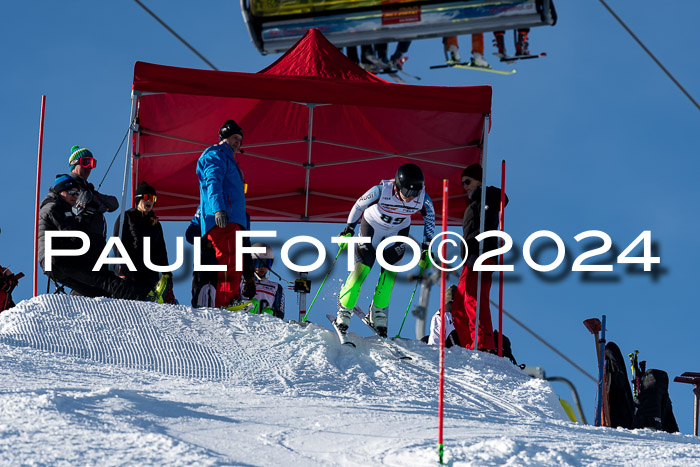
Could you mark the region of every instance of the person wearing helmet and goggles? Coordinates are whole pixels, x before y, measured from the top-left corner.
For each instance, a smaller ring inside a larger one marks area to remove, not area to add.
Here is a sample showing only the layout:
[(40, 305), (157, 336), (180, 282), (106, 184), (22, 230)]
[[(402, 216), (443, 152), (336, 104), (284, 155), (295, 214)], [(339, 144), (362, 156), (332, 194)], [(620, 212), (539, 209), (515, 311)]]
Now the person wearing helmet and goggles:
[[(347, 331), (351, 316), (356, 306), (363, 283), (376, 259), (376, 247), (385, 238), (397, 235), (408, 236), (413, 214), (420, 212), (425, 221), (422, 250), (421, 267), (427, 267), (427, 248), (434, 235), (435, 223), (435, 215), (432, 201), (426, 192), (424, 174), (416, 164), (407, 163), (400, 166), (393, 180), (383, 180), (358, 199), (349, 215), (347, 224), (340, 236), (354, 236), (356, 224), (361, 220), (359, 236), (371, 238), (371, 242), (355, 245), (355, 266), (342, 288), (338, 300), (339, 310), (336, 317), (335, 324), (341, 332)], [(395, 278), (397, 272), (382, 269), (367, 316), (370, 323), (382, 337), (387, 335), (388, 309)], [(386, 262), (393, 265), (401, 260), (405, 252), (405, 243), (397, 242), (385, 249), (384, 256)]]

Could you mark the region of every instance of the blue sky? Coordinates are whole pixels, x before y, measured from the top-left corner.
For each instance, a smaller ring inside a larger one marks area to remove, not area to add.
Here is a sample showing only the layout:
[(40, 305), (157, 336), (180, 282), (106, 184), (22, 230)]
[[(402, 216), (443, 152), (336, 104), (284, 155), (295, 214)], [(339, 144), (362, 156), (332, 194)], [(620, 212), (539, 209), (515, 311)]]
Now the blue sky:
[[(567, 245), (566, 263), (551, 273), (534, 273), (519, 254), (510, 256), (516, 270), (505, 284), (504, 307), (593, 374), (597, 371), (593, 341), (581, 321), (607, 314), (609, 339), (615, 341), (625, 355), (636, 348), (649, 367), (664, 369), (672, 378), (686, 371), (700, 371), (696, 342), (700, 321), (697, 311), (698, 219), (694, 208), (699, 196), (696, 179), (700, 171), (700, 113), (598, 2), (558, 1), (558, 26), (533, 29), (530, 36), (531, 52), (547, 51), (548, 57), (517, 64), (518, 74), (509, 77), (466, 70), (428, 70), (443, 60), (440, 39), (413, 42), (405, 69), (423, 78), (422, 84), (448, 86), (489, 84), (493, 86), (493, 123), (489, 141), (488, 184), (499, 184), (500, 160), (507, 160), (507, 190), (510, 200), (505, 226), (520, 252), (527, 235), (543, 229), (557, 233)], [(98, 185), (127, 128), (133, 65), (137, 60), (184, 67), (207, 68), (204, 64), (133, 2), (12, 2), (4, 7), (6, 22), (0, 32), (2, 64), (0, 106), (3, 112), (2, 139), (6, 173), (0, 219), (0, 263), (26, 275), (14, 293), (17, 302), (31, 295), (35, 169), (41, 95), (47, 95), (43, 172), (40, 191), (44, 197), (56, 174), (66, 172), (69, 149), (75, 144), (90, 148), (100, 162), (89, 180)], [(279, 56), (260, 56), (249, 40), (236, 1), (193, 2), (152, 0), (145, 3), (221, 70), (256, 72)], [(626, 2), (608, 2), (693, 96), (700, 100), (700, 61), (692, 52), (694, 44), (690, 39), (700, 8), (695, 0), (677, 0), (672, 8), (659, 8), (659, 2)], [(596, 244), (577, 245), (574, 235), (593, 228), (608, 233), (619, 253), (644, 230), (649, 230), (661, 261), (656, 274), (628, 272), (626, 266), (615, 265), (613, 272), (588, 275), (570, 271), (571, 260)], [(518, 361), (544, 367), (548, 375), (571, 378), (580, 392), (589, 421), (593, 421), (594, 384), (506, 318), (504, 326)], [(692, 393), (688, 386), (671, 382), (671, 396), (682, 432), (692, 432)], [(334, 313), (335, 296), (346, 273), (337, 267), (309, 317), (325, 325), (324, 313)], [(412, 287), (404, 282), (395, 289), (390, 318), (390, 333), (398, 330)], [(100, 191), (120, 196), (124, 156), (121, 152)], [(285, 228), (289, 235), (309, 234), (311, 226), (258, 224), (254, 229)], [(189, 276), (183, 270), (175, 292), (182, 303), (189, 303)], [(184, 234), (185, 223), (165, 223), (173, 258), (175, 236)], [(317, 238), (327, 238), (342, 231), (342, 225), (312, 226)], [(372, 271), (359, 302), (368, 306), (378, 271)], [(287, 316), (293, 318), (296, 299), (288, 293)], [(498, 66), (487, 34), (485, 55)], [(545, 247), (540, 262), (550, 262), (555, 252)], [(468, 55), (470, 37), (461, 37), (462, 55)], [(571, 399), (565, 386), (554, 385), (561, 396)], [(350, 330), (369, 335), (356, 322)], [(287, 279), (294, 279), (278, 262), (277, 267)], [(433, 311), (437, 308), (438, 291), (433, 289)], [(40, 291), (47, 289), (44, 276), (40, 276)], [(357, 187), (359, 196), (369, 187)], [(414, 227), (416, 237), (423, 227)]]

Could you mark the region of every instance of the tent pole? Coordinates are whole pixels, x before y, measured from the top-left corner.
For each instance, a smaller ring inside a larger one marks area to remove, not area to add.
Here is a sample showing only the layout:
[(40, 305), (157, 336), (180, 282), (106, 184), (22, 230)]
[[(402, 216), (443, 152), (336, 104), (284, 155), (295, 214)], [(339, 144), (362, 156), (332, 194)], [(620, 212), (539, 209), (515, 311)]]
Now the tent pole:
[(121, 238), (125, 219), (124, 215), (126, 199), (127, 189), (129, 178), (129, 167), (133, 154), (132, 142), (133, 140), (133, 133), (139, 130), (135, 122), (136, 109), (140, 93), (137, 91), (132, 91), (131, 106), (129, 125), (130, 129), (126, 147), (125, 165), (124, 172), (122, 196), (120, 208), (120, 218), (118, 237)]
[[(480, 211), (480, 228), (483, 233), (484, 228), (485, 214), (486, 182), (488, 137), (490, 118), (490, 114), (484, 114), (484, 122), (482, 142), (482, 158), (481, 162), (482, 168)], [(474, 350), (478, 350), (478, 341), (479, 321), (481, 298), (481, 290), (482, 272), (479, 270), (477, 277), (477, 301), (474, 332)], [(483, 255), (483, 242), (479, 242), (479, 256)]]
[(309, 109), (308, 132), (308, 142), (307, 163), (303, 165), (306, 170), (304, 190), (305, 199), (305, 203), (303, 220), (308, 220), (309, 187), (310, 183), (310, 171), (313, 166), (311, 162), (311, 156), (313, 137), (313, 122), (314, 108), (317, 104), (306, 104)]
[[(503, 272), (502, 268), (499, 272), (499, 307), (498, 324), (499, 328), (498, 355), (499, 357), (503, 357), (503, 323), (502, 325), (503, 309), (502, 305), (503, 297)], [(505, 171), (506, 165), (505, 160), (502, 160), (501, 183), (500, 217), (500, 228), (501, 232), (505, 232), (504, 227), (505, 190)], [(503, 253), (499, 257), (499, 265), (503, 266)], [(500, 245), (504, 245), (504, 240), (501, 238)]]
[(33, 297), (36, 297), (38, 293), (38, 246), (39, 224), (40, 187), (41, 183), (41, 178), (43, 146), (44, 122), (45, 113), (46, 95), (42, 95), (40, 119), (40, 126), (38, 148), (38, 159), (37, 166), (36, 189), (35, 218), (34, 241), (34, 254), (33, 277)]

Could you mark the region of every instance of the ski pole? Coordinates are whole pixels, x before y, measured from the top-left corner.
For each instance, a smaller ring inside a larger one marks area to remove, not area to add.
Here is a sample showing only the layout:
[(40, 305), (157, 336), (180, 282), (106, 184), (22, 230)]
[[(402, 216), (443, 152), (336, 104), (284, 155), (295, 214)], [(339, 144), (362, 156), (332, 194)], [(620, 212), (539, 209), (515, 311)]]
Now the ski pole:
[(323, 280), (319, 288), (301, 321), (306, 322), (308, 315), (312, 309), (313, 305), (328, 277), (332, 271), (341, 253), (344, 248), (340, 247), (339, 248), (335, 258)]
[(421, 282), (424, 270), (425, 269), (421, 268), (415, 285), (410, 299), (401, 325), (399, 330), (396, 336), (397, 338), (401, 338), (400, 333), (402, 330), (406, 320), (408, 312), (410, 308), (419, 283), (420, 282)]

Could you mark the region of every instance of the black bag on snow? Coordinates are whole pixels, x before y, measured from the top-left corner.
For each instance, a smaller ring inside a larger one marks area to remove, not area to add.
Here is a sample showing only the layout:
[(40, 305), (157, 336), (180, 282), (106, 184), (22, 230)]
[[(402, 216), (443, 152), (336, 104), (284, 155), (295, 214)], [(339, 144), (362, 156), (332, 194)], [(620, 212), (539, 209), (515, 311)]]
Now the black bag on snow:
[(641, 378), (639, 393), (636, 403), (637, 409), (634, 419), (634, 428), (647, 428), (674, 433), (679, 431), (678, 426), (672, 408), (672, 404), (668, 393), (669, 379), (667, 373), (661, 370), (655, 369), (648, 369)]
[[(511, 342), (507, 336), (503, 333), (503, 357), (509, 359), (513, 364), (517, 366), (518, 364), (512, 352)], [(499, 330), (494, 330), (493, 335), (496, 348), (498, 347), (499, 337)]]
[(622, 427), (629, 429), (633, 429), (634, 413), (634, 403), (626, 369), (625, 361), (619, 348), (614, 342), (608, 342), (605, 347), (605, 370), (607, 385), (607, 396), (608, 404), (609, 424), (605, 425), (615, 428)]

